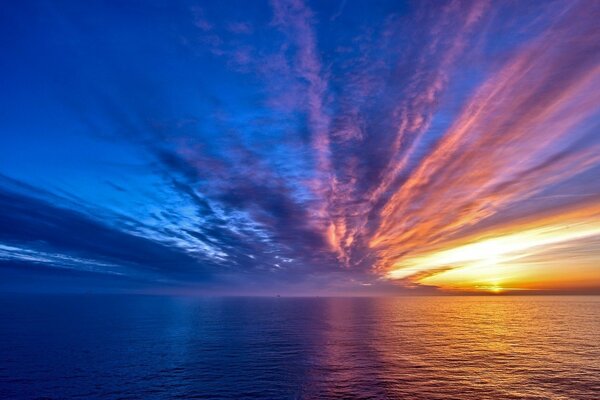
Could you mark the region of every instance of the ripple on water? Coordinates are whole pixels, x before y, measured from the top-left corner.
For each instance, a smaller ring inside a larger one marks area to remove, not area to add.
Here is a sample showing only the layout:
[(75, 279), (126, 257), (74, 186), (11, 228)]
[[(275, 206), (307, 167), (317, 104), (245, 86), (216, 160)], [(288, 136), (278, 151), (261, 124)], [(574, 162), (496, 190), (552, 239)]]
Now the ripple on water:
[(365, 398), (386, 399), (600, 399), (600, 297), (427, 297), (331, 299), (327, 298), (187, 298), (104, 296), (1, 297), (0, 301), (0, 398), (166, 398), (331, 399)]

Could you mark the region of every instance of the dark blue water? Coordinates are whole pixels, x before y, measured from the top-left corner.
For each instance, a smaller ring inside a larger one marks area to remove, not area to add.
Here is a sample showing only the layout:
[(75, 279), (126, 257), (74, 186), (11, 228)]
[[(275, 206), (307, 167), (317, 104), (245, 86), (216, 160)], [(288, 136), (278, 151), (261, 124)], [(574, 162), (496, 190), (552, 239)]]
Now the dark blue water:
[(387, 299), (185, 298), (126, 296), (50, 296), (46, 297), (0, 296), (0, 398), (166, 399), (177, 398), (221, 399), (231, 398), (266, 399), (358, 399), (362, 398), (401, 399), (600, 399), (600, 297), (422, 297)]

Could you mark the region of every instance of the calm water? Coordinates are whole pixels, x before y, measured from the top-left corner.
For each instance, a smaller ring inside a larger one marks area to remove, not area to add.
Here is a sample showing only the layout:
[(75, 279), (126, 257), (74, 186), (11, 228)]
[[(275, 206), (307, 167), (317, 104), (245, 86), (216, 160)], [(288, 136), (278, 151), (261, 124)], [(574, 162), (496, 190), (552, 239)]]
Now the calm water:
[(96, 296), (0, 297), (0, 398), (158, 398), (362, 399), (600, 399), (600, 297), (421, 297), (386, 299), (184, 298)]

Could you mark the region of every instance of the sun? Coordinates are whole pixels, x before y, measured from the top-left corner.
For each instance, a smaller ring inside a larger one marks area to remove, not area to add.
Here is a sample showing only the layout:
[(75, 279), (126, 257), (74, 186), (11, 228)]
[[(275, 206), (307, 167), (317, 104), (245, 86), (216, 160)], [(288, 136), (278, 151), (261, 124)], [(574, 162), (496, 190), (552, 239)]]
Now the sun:
[(501, 286), (495, 285), (490, 287), (489, 286), (488, 290), (493, 293), (497, 294), (502, 292), (503, 290), (503, 288)]

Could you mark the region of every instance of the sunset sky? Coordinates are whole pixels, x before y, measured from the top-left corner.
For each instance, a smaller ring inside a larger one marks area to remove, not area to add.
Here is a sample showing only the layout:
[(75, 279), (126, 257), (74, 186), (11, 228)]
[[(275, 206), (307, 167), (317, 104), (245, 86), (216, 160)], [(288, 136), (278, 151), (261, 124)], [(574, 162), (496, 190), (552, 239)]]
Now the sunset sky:
[(113, 292), (193, 294), (339, 295), (469, 293), (600, 293), (600, 1), (304, 1), (300, 0), (183, 2), (182, 1), (11, 1), (0, 12), (0, 44), (0, 292)]

